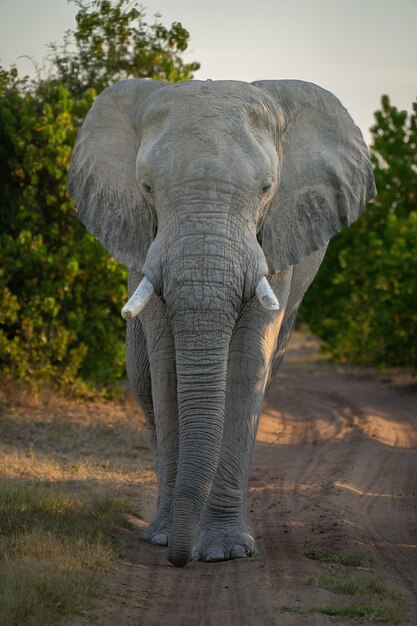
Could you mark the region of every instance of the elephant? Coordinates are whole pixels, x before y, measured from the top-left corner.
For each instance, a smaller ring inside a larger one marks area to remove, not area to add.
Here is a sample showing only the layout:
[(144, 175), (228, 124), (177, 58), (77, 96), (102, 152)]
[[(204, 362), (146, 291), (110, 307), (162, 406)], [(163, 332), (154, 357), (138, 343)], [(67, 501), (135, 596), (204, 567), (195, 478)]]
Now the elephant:
[(125, 79), (107, 88), (97, 97), (78, 134), (71, 161), (68, 187), (81, 220), (119, 262), (128, 266), (128, 301), (122, 312), (127, 321), (126, 360), (129, 383), (147, 419), (155, 451), (158, 490), (157, 511), (144, 536), (151, 544), (168, 546), (168, 560), (181, 568), (194, 559), (208, 562), (254, 556), (258, 553), (247, 511), (248, 474), (263, 398), (282, 360), (302, 298), (318, 270), (330, 238), (357, 219), (375, 193), (373, 172), (361, 133), (336, 97), (317, 85), (299, 80), (223, 81), (187, 81), (175, 83), (146, 79)]

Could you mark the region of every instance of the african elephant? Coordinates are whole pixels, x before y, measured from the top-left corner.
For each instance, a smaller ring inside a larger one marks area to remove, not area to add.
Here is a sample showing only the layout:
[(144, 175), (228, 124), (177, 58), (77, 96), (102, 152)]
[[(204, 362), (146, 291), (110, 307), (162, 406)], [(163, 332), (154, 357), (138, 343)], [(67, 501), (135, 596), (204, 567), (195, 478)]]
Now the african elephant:
[(168, 559), (179, 568), (192, 559), (215, 561), (254, 555), (257, 551), (246, 509), (248, 472), (263, 397), (284, 353), (301, 300), (316, 273), (330, 238), (357, 218), (375, 193), (373, 174), (363, 137), (340, 102), (329, 92), (313, 84), (297, 80), (259, 81), (251, 84), (235, 81), (189, 81), (174, 84), (143, 79), (130, 79), (115, 84), (98, 96), (77, 137), (68, 183), (81, 219), (114, 257), (129, 268), (129, 301), (122, 311), (127, 320), (127, 368), (130, 385), (146, 415), (154, 441), (159, 492), (157, 512), (145, 535), (150, 544), (169, 545)]

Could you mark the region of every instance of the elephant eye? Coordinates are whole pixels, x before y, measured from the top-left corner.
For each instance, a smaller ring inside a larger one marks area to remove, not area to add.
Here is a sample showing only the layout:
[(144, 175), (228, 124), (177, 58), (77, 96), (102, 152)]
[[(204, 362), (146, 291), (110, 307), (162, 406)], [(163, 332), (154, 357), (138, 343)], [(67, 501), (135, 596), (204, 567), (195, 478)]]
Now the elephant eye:
[(273, 183), (272, 182), (270, 179), (268, 179), (264, 181), (264, 182), (261, 189), (262, 193), (262, 194), (266, 194), (271, 188)]
[(142, 182), (142, 188), (145, 192), (147, 195), (152, 194), (153, 190), (151, 185), (147, 182)]

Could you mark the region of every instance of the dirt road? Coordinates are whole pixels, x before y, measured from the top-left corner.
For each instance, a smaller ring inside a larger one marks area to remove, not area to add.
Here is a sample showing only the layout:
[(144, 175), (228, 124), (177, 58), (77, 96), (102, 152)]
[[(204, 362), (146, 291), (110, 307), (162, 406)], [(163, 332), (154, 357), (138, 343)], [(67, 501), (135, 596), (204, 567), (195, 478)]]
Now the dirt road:
[(347, 624), (376, 622), (417, 624), (417, 387), (396, 384), (379, 376), (371, 378), (340, 371), (315, 361), (314, 349), (305, 349), (296, 336), (284, 366), (272, 387), (264, 406), (252, 467), (250, 487), (250, 514), (260, 550), (260, 558), (211, 564), (195, 562), (180, 570), (173, 568), (166, 559), (166, 548), (151, 547), (140, 538), (154, 509), (156, 492), (153, 481), (144, 485), (140, 494), (145, 521), (136, 521), (138, 532), (125, 532), (126, 556), (111, 579), (115, 592), (111, 602), (106, 602), (98, 612), (101, 624), (134, 625), (206, 626), (334, 624), (344, 617)]

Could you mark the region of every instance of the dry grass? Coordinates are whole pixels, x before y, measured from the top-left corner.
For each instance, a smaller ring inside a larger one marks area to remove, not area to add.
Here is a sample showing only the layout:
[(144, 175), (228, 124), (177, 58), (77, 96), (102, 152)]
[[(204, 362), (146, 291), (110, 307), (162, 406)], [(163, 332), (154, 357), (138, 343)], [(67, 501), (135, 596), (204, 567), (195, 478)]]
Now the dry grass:
[(149, 442), (142, 416), (132, 399), (125, 398), (116, 402), (92, 401), (81, 403), (47, 392), (37, 395), (10, 386), (0, 392), (0, 621), (3, 626), (58, 624), (65, 617), (83, 612), (104, 591), (103, 576), (111, 566), (120, 547), (114, 537), (114, 526), (127, 526), (126, 516), (130, 513), (138, 515), (137, 488), (138, 480), (153, 482)]
[(97, 489), (112, 486), (112, 493), (116, 493), (122, 485), (136, 483), (139, 472), (145, 471), (145, 480), (152, 477), (149, 471), (151, 460), (148, 437), (142, 416), (131, 398), (116, 402), (94, 401), (79, 403), (45, 392), (45, 396), (22, 394), (18, 388), (14, 396), (9, 389), (0, 398), (0, 474), (3, 478), (31, 480), (95, 482)]

